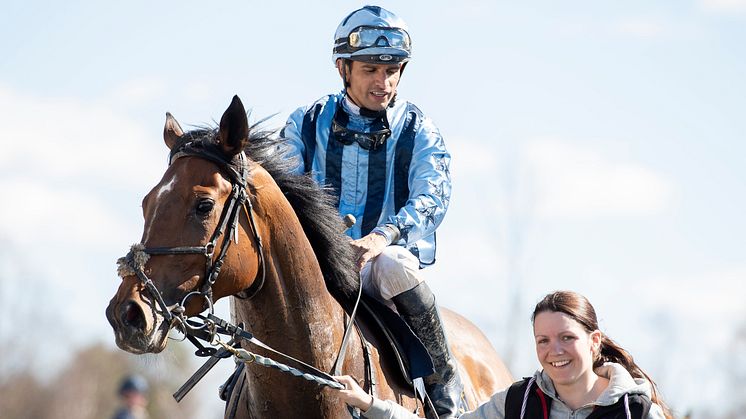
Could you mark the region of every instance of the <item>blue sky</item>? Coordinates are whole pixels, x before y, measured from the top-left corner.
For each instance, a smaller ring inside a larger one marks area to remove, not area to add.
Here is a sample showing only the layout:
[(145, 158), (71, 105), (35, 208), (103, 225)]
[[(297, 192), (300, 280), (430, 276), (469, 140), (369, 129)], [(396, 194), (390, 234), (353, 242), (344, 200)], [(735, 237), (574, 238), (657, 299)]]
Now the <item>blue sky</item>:
[[(399, 95), (417, 104), (440, 127), (453, 158), (454, 195), (449, 213), (439, 232), (439, 263), (425, 272), (441, 303), (471, 317), (509, 360), (515, 376), (528, 375), (536, 366), (528, 317), (535, 302), (551, 289), (570, 288), (587, 295), (597, 308), (604, 330), (628, 349), (655, 378), (672, 404), (680, 410), (717, 408), (734, 330), (746, 321), (746, 238), (746, 142), (746, 59), (746, 0), (593, 2), (588, 0), (559, 2), (446, 1), (379, 2), (409, 22), (415, 55), (401, 82)], [(166, 111), (172, 112), (184, 127), (217, 121), (234, 93), (253, 109), (254, 120), (277, 113), (270, 125), (279, 127), (292, 110), (342, 86), (329, 58), (334, 30), (345, 14), (363, 3), (337, 0), (326, 2), (129, 2), (121, 5), (96, 2), (12, 2), (0, 15), (0, 186), (7, 196), (0, 210), (0, 300), (14, 302), (4, 307), (31, 307), (33, 295), (66, 331), (64, 338), (78, 346), (94, 341), (114, 342), (102, 312), (118, 284), (113, 262), (141, 235), (140, 200), (165, 170), (166, 150), (160, 137)], [(62, 303), (74, 297), (79, 304)]]

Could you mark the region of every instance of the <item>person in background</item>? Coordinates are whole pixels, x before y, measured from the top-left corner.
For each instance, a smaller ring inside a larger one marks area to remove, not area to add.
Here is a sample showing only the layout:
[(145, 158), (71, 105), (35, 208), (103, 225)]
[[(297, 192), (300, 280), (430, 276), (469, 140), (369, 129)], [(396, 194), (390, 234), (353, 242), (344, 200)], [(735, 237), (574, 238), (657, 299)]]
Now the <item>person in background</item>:
[(423, 379), (426, 390), (439, 416), (450, 417), (463, 405), (463, 388), (455, 359), (451, 355), (434, 295), (424, 280), (421, 269), (435, 262), (435, 232), (446, 214), (451, 194), (450, 157), (438, 128), (416, 106), (397, 97), (397, 88), (405, 68), (411, 57), (411, 39), (404, 21), (388, 10), (375, 6), (366, 6), (352, 12), (342, 20), (334, 36), (333, 60), (344, 86), (341, 92), (324, 96), (315, 102), (292, 113), (281, 133), (287, 146), (287, 157), (297, 162), (297, 172), (310, 174), (320, 185), (329, 185), (341, 216), (353, 215), (357, 222), (348, 229), (365, 292), (395, 309), (426, 347), (436, 371)]
[(146, 408), (148, 402), (147, 397), (148, 388), (149, 388), (147, 381), (141, 376), (137, 375), (130, 375), (125, 377), (121, 382), (118, 393), (122, 406), (117, 410), (112, 419), (149, 419)]
[[(673, 417), (650, 376), (639, 367), (628, 352), (599, 330), (595, 309), (585, 297), (572, 291), (557, 291), (547, 295), (536, 305), (532, 315), (536, 352), (541, 368), (531, 377), (518, 381), (508, 388), (497, 393), (475, 410), (461, 415), (461, 419), (544, 418), (552, 419), (567, 418), (580, 419), (595, 418), (658, 419)], [(361, 409), (365, 418), (372, 419), (380, 418), (395, 419), (416, 418), (417, 416), (392, 401), (381, 401), (364, 392), (351, 376), (337, 377), (346, 388), (342, 390), (326, 390), (334, 392), (349, 405)]]

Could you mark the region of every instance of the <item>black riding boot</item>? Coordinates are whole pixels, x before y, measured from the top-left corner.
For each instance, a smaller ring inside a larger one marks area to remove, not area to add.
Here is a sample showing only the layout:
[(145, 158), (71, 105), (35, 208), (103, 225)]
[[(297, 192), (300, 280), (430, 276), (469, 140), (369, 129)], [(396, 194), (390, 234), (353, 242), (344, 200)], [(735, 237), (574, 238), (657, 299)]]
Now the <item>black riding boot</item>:
[(458, 373), (456, 361), (452, 356), (449, 349), (440, 315), (432, 292), (426, 283), (422, 282), (415, 287), (396, 296), (392, 299), (400, 315), (426, 347), (433, 361), (435, 373), (423, 379), (428, 395), (432, 401), (439, 418), (454, 418), (464, 410), (465, 404), (463, 400), (463, 386)]

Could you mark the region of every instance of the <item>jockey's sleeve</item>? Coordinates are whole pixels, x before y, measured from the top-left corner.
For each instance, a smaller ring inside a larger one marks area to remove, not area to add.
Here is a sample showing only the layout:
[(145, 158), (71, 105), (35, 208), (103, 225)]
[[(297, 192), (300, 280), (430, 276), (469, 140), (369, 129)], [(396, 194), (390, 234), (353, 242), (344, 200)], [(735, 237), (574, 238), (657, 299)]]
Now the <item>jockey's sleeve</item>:
[(450, 155), (446, 148), (442, 137), (438, 129), (429, 118), (424, 116), (415, 136), (413, 153), (408, 176), (409, 192), (409, 198), (403, 207), (394, 215), (389, 217), (384, 223), (395, 226), (399, 231), (399, 239), (395, 244), (411, 244), (433, 233), (443, 220), (449, 204), (451, 192), (450, 163)]
[(281, 130), (280, 135), (284, 140), (284, 144), (285, 148), (284, 152), (286, 157), (295, 161), (293, 164), (293, 172), (297, 174), (302, 174), (304, 170), (304, 158), (305, 148), (301, 134), (301, 129), (303, 121), (307, 108), (305, 107), (300, 107), (289, 116), (283, 129)]

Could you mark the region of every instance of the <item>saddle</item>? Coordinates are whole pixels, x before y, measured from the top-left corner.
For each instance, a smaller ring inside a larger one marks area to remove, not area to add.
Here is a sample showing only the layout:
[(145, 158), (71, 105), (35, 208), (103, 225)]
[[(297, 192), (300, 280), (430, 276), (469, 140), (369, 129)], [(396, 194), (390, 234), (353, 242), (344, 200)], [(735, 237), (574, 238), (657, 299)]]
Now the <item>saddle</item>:
[(402, 377), (409, 386), (413, 386), (413, 380), (431, 375), (434, 371), (433, 363), (424, 345), (399, 315), (375, 298), (363, 293), (360, 304), (363, 312), (360, 313), (370, 327), (376, 328), (385, 339), (391, 349), (399, 368)]

